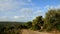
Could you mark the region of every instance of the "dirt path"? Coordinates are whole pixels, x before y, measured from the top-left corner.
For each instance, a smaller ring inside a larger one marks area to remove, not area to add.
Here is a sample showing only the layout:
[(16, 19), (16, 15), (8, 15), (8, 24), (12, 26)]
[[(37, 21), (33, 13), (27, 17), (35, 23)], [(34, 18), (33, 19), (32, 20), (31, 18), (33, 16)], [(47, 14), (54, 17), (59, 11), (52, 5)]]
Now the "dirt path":
[(22, 34), (53, 34), (53, 33), (41, 32), (29, 30), (24, 30), (26, 29), (22, 30)]

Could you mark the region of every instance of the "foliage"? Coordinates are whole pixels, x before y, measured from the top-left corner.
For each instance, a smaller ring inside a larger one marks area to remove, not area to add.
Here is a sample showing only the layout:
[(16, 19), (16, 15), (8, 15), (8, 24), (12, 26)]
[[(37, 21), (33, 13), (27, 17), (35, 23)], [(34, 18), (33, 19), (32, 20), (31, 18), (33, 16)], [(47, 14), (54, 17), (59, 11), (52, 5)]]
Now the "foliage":
[(32, 29), (35, 30), (40, 30), (41, 28), (42, 25), (43, 27), (44, 21), (41, 19), (43, 19), (42, 16), (37, 16), (39, 17), (35, 17), (37, 18), (33, 20), (32, 25)]
[(52, 30), (54, 27), (56, 30), (57, 25), (55, 25), (60, 23), (60, 10), (58, 9), (52, 9), (50, 10), (46, 13), (46, 18), (45, 16), (46, 21), (46, 25), (47, 25), (46, 29), (48, 30)]
[[(22, 32), (18, 31), (21, 29), (17, 27), (19, 26), (15, 26), (18, 24), (13, 23), (12, 23), (8, 25), (7, 26), (7, 22), (4, 26), (4, 22), (2, 26), (0, 23), (0, 27), (1, 25), (0, 30), (0, 34), (18, 34)], [(19, 24), (18, 25), (22, 24), (21, 23)], [(0, 22), (1, 23), (3, 22)], [(18, 29), (17, 30), (17, 28), (18, 28)]]
[(26, 23), (25, 22), (25, 26), (28, 28), (31, 28), (32, 26), (32, 22), (30, 21)]

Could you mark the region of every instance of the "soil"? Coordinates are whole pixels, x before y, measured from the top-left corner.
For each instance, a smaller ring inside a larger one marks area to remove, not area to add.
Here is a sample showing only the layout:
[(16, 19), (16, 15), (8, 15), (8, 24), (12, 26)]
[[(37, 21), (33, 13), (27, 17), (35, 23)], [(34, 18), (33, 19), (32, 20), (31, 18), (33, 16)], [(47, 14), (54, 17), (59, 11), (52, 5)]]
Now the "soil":
[(22, 30), (22, 34), (60, 34), (60, 33), (56, 32), (58, 33), (52, 32), (42, 32), (30, 30), (24, 29)]

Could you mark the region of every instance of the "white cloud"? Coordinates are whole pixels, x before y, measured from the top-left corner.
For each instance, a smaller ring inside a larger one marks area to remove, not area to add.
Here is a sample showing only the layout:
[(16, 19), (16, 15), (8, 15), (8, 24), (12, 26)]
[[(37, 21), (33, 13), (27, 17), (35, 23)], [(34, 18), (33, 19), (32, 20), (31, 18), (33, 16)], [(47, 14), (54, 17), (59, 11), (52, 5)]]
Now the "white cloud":
[(7, 16), (1, 16), (0, 19), (0, 21), (21, 21), (25, 19), (27, 17), (23, 16), (9, 16), (11, 17)]
[(7, 11), (11, 10), (18, 7), (17, 6), (18, 3), (14, 1), (13, 3), (13, 0), (0, 0), (0, 11)]
[(26, 11), (29, 12), (31, 11), (30, 8), (22, 8), (21, 11), (24, 12)]
[(42, 10), (38, 10), (33, 14), (38, 14), (42, 13)]
[[(26, 5), (30, 5), (29, 4), (28, 2), (25, 2), (22, 0), (19, 2), (16, 0), (0, 0), (0, 11), (9, 11), (10, 10), (17, 9), (22, 6)], [(30, 1), (32, 0), (28, 0), (26, 1)]]
[(7, 18), (7, 16), (3, 16), (1, 17), (0, 18)]
[(8, 21), (8, 17), (6, 16), (1, 16), (0, 19), (0, 21)]
[(15, 19), (20, 18), (19, 16), (14, 16)]
[(31, 14), (32, 13), (32, 9), (28, 8), (24, 8), (20, 9), (20, 12), (24, 14)]
[(28, 2), (31, 2), (31, 0), (28, 0)]
[[(24, 8), (20, 6), (25, 6), (28, 5), (29, 6), (29, 5), (34, 5), (31, 3), (31, 0), (25, 0), (29, 2), (25, 2), (23, 0), (18, 0), (18, 1), (17, 0), (0, 0), (0, 11), (1, 13), (5, 13), (0, 17), (0, 21), (9, 21), (10, 20), (10, 21), (16, 20), (16, 21), (19, 20), (20, 22), (21, 20), (25, 20), (25, 19), (28, 20), (27, 18), (31, 18), (29, 14), (31, 14), (33, 9), (32, 8)], [(21, 15), (19, 15), (20, 13), (19, 13), (19, 8), (21, 13), (23, 13), (23, 15), (21, 14)], [(18, 16), (14, 16), (14, 15), (18, 15)], [(15, 10), (17, 11), (15, 12)], [(8, 11), (7, 13), (6, 11)], [(7, 15), (5, 16), (5, 15)], [(26, 15), (24, 16), (24, 15)], [(21, 9), (20, 8), (21, 8)], [(3, 16), (4, 15), (4, 16)], [(22, 16), (21, 16), (22, 15)]]
[(60, 9), (60, 5), (55, 5), (57, 6), (51, 5), (46, 5), (45, 8), (49, 10), (50, 9)]
[(27, 2), (25, 1), (30, 2), (33, 0), (19, 0), (22, 1)]
[(21, 19), (26, 17), (24, 16), (15, 16), (12, 18), (17, 19)]

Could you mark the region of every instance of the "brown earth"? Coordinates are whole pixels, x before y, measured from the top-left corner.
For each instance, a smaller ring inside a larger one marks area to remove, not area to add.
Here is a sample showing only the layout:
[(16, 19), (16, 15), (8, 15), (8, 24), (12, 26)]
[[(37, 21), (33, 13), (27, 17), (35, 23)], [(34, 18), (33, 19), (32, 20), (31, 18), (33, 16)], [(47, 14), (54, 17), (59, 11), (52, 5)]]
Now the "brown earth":
[(22, 32), (22, 34), (60, 34), (60, 33), (56, 32), (58, 33), (54, 32), (49, 32), (51, 33), (45, 32), (40, 32), (31, 30), (23, 29)]

